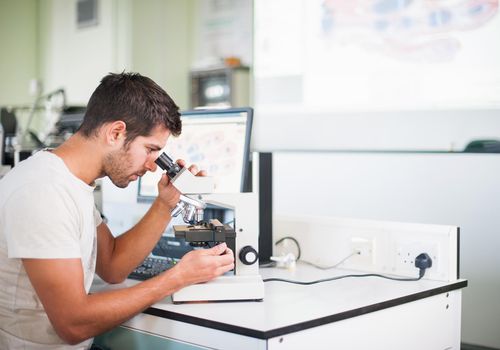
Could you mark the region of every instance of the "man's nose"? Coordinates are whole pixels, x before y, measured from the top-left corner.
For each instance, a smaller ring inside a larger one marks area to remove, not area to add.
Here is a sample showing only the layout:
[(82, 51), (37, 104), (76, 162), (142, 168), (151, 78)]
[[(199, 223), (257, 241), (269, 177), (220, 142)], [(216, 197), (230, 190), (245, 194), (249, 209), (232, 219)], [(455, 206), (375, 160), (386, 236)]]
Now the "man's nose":
[(145, 164), (145, 168), (149, 171), (153, 172), (156, 171), (157, 167), (156, 163), (154, 162), (156, 158), (151, 157), (149, 157)]

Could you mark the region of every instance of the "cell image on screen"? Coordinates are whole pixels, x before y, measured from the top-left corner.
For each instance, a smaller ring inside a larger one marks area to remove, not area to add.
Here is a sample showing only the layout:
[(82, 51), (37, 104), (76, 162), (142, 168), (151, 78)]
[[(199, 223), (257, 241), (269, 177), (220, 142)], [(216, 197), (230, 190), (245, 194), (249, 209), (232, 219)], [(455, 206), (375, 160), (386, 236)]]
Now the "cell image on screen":
[[(196, 164), (200, 170), (205, 170), (208, 176), (213, 177), (215, 182), (214, 193), (230, 193), (241, 192), (248, 159), (248, 152), (251, 122), (251, 110), (226, 110), (222, 111), (212, 110), (182, 113), (182, 134), (178, 137), (169, 137), (166, 146), (161, 152), (165, 152), (174, 160), (181, 159), (185, 160), (187, 165)], [(138, 197), (143, 198), (157, 197), (157, 184), (161, 176), (162, 171), (159, 167), (155, 173), (147, 173), (140, 179)]]

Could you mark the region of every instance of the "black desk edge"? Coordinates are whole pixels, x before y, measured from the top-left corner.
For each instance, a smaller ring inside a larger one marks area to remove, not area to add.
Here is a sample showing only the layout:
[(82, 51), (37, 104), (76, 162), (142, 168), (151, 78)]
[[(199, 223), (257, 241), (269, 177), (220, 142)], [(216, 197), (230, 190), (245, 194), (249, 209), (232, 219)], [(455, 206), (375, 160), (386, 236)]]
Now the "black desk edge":
[(460, 280), (455, 282), (451, 282), (447, 285), (431, 289), (378, 303), (355, 309), (295, 324), (266, 331), (262, 331), (233, 325), (168, 311), (152, 307), (146, 309), (143, 313), (155, 316), (219, 330), (251, 337), (261, 339), (268, 339), (311, 328), (366, 314), (403, 304), (459, 289), (465, 288), (468, 284), (468, 280)]

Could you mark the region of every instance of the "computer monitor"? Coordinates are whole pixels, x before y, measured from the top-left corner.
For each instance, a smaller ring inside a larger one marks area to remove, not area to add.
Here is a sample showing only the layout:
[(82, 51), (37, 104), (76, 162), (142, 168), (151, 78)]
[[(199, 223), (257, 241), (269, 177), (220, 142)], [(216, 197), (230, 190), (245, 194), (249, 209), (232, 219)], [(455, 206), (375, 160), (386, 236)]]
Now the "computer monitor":
[[(253, 113), (252, 108), (233, 108), (231, 109), (207, 109), (181, 112), (182, 126), (182, 134), (178, 137), (171, 136), (163, 150), (173, 159), (184, 159), (188, 165), (195, 164), (201, 169), (206, 170), (209, 176), (213, 176), (215, 181), (215, 193), (228, 193), (243, 192), (247, 187), (250, 162), (249, 150)], [(163, 171), (159, 167), (155, 173), (147, 173), (139, 179), (138, 190), (138, 201), (153, 200), (157, 195), (157, 185)]]

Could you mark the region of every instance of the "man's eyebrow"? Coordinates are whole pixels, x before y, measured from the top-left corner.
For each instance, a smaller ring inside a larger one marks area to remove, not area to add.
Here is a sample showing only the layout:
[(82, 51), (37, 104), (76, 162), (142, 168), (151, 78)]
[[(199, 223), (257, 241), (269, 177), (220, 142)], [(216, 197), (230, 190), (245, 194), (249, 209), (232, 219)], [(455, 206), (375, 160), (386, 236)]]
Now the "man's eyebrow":
[(162, 147), (158, 145), (154, 144), (148, 144), (146, 145), (149, 149), (150, 148), (153, 150), (158, 151), (162, 149)]

